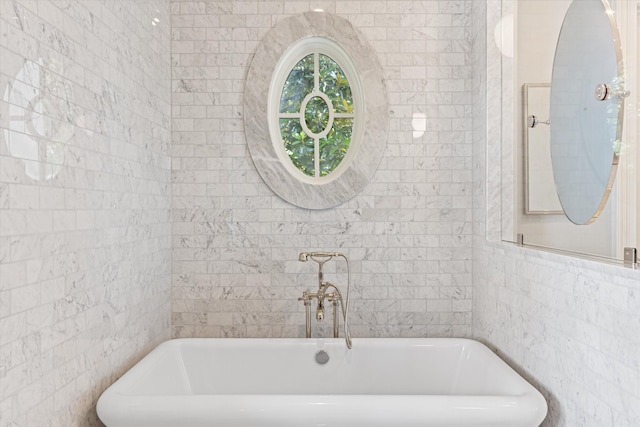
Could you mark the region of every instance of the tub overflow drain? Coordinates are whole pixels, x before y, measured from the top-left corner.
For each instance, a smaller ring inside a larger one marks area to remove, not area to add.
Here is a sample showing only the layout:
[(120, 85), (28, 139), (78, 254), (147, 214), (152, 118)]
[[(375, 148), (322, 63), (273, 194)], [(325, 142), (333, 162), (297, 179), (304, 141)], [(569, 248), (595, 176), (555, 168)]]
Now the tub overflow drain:
[(326, 364), (329, 360), (329, 355), (323, 350), (319, 350), (315, 355), (315, 359), (317, 363), (322, 365)]

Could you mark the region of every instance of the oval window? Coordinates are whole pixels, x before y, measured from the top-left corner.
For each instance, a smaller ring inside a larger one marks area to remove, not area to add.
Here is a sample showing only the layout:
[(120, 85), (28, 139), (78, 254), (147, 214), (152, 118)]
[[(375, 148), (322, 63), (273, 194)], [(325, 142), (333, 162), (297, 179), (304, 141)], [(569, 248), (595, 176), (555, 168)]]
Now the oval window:
[(244, 130), (248, 148), (257, 171), (267, 186), (286, 202), (306, 209), (327, 209), (344, 203), (359, 193), (370, 181), (384, 154), (389, 122), (389, 102), (384, 74), (376, 52), (363, 34), (346, 19), (325, 12), (309, 12), (280, 20), (265, 36), (252, 58), (245, 83), (243, 106)]
[(335, 42), (324, 38), (312, 37), (300, 40), (281, 60), (275, 72), (270, 91), (269, 125), (275, 150), (291, 174), (308, 182), (320, 183), (337, 178), (348, 165), (361, 131), (358, 125), (358, 116), (361, 93), (359, 81), (348, 56)]

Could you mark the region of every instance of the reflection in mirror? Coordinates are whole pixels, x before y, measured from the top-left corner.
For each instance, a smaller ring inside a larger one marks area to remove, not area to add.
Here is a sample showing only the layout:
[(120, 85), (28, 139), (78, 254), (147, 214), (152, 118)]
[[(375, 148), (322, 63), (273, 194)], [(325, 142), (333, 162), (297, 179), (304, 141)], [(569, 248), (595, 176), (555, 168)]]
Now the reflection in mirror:
[[(623, 246), (636, 246), (638, 225), (636, 192), (639, 187), (635, 171), (638, 155), (635, 150), (637, 135), (636, 81), (638, 34), (637, 25), (639, 0), (619, 1), (614, 3), (615, 18), (620, 28), (627, 80), (626, 88), (633, 94), (626, 99), (624, 132), (620, 149), (618, 177), (605, 208), (596, 221), (588, 225), (576, 225), (565, 216), (528, 212), (525, 188), (545, 186), (544, 182), (529, 182), (538, 179), (526, 170), (530, 163), (526, 153), (544, 153), (544, 147), (537, 147), (533, 151), (525, 146), (525, 136), (541, 139), (545, 139), (544, 133), (549, 133), (549, 127), (543, 123), (549, 118), (544, 111), (545, 105), (551, 100), (537, 92), (534, 96), (538, 111), (525, 112), (525, 84), (550, 84), (552, 80), (552, 69), (556, 45), (564, 17), (572, 0), (502, 0), (502, 16), (514, 15), (515, 47), (513, 56), (502, 54), (502, 80), (507, 83), (502, 87), (502, 224), (502, 240), (515, 242), (517, 234), (524, 234), (524, 244), (610, 258), (621, 259)], [(536, 114), (537, 126), (530, 129), (527, 117)], [(545, 165), (545, 159), (536, 159), (539, 165)], [(546, 158), (546, 164), (551, 165), (551, 158)]]
[(555, 214), (562, 215), (563, 211), (555, 187), (551, 162), (549, 120), (542, 117), (549, 117), (550, 103), (550, 84), (545, 83), (539, 84), (532, 84), (524, 83), (523, 88), (523, 100), (524, 116), (527, 122), (523, 135), (524, 141), (523, 153), (524, 159), (524, 213), (530, 215), (551, 215)]

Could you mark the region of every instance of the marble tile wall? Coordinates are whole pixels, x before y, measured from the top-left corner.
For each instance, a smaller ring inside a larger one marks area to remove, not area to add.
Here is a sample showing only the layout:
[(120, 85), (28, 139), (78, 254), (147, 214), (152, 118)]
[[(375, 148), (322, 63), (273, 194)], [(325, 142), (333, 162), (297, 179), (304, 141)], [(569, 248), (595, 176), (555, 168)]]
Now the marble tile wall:
[[(317, 286), (314, 264), (297, 262), (300, 250), (342, 250), (352, 261), (351, 327), (353, 337), (388, 336), (465, 336), (471, 333), (472, 160), (471, 141), (472, 42), (470, 35), (471, 0), (395, 1), (172, 1), (173, 120), (172, 125), (173, 280), (172, 333), (174, 337), (255, 337), (304, 336), (303, 306), (297, 300), (303, 291)], [(374, 47), (387, 77), (391, 108), (391, 123), (385, 155), (371, 183), (357, 197), (336, 208), (318, 211), (299, 209), (279, 199), (261, 180), (248, 153), (243, 127), (243, 80), (255, 49), (273, 24), (284, 17), (318, 8), (345, 17), (367, 36)], [(345, 286), (344, 265), (330, 266), (326, 278)], [(411, 124), (415, 113), (426, 117), (426, 130), (415, 134)], [(327, 325), (314, 325), (314, 336), (330, 336)]]
[(548, 400), (549, 414), (543, 425), (557, 427), (599, 427), (606, 426), (627, 427), (640, 425), (640, 291), (640, 271), (487, 241), (500, 223), (500, 215), (492, 209), (500, 180), (492, 178), (492, 170), (499, 168), (499, 157), (488, 154), (500, 139), (500, 121), (485, 94), (510, 77), (501, 75), (495, 65), (501, 62), (494, 43), (494, 27), (501, 16), (501, 8), (505, 2), (482, 0), (473, 3), (473, 32), (476, 40), (486, 40), (486, 49), (477, 49), (474, 74), (473, 151), (474, 223), (473, 266), (474, 297), (473, 302), (473, 336), (487, 344), (539, 389)]
[(509, 246), (485, 245), (474, 247), (474, 335), (497, 350), (498, 354), (515, 367), (543, 393), (548, 400), (549, 414), (543, 426), (563, 427), (578, 426), (592, 427), (611, 426), (632, 427), (640, 423), (640, 272)]
[[(303, 336), (303, 313), (296, 297), (314, 284), (314, 266), (296, 262), (298, 252), (307, 249), (342, 250), (353, 259), (353, 336), (474, 336), (491, 346), (544, 393), (551, 406), (547, 426), (630, 426), (640, 424), (639, 273), (485, 241), (499, 233), (500, 219), (496, 213), (495, 142), (500, 140), (500, 124), (490, 112), (500, 108), (485, 90), (503, 81), (492, 41), (500, 0), (400, 1), (173, 1), (170, 12), (168, 1), (0, 1), (0, 426), (99, 426), (93, 407), (101, 391), (156, 343), (169, 337), (170, 292), (172, 296), (172, 336)], [(335, 209), (308, 212), (280, 201), (260, 180), (247, 153), (242, 124), (242, 78), (257, 43), (279, 18), (318, 7), (340, 15), (357, 25), (373, 42), (388, 78), (392, 120), (387, 151), (373, 182), (358, 197)], [(415, 138), (411, 126), (414, 113), (426, 115), (427, 131)], [(344, 284), (344, 266), (328, 267), (328, 277)], [(314, 328), (317, 335), (328, 336), (328, 327)], [(173, 55), (169, 61), (169, 12)]]
[(146, 1), (112, 0), (90, 1), (0, 0), (0, 426), (99, 426), (94, 407), (100, 393), (150, 348), (170, 336), (170, 174), (170, 8), (168, 0)]

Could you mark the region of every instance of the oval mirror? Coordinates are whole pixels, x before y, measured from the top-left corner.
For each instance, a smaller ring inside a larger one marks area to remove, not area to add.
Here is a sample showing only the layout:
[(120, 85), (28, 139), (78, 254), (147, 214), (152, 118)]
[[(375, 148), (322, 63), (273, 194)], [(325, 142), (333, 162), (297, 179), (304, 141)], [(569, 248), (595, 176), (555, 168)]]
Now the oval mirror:
[(563, 210), (570, 221), (576, 224), (588, 224), (596, 220), (607, 203), (615, 179), (622, 133), (624, 85), (622, 57), (618, 30), (607, 0), (574, 0), (566, 13), (558, 39), (552, 71), (550, 116), (550, 146), (553, 174), (556, 188)]

